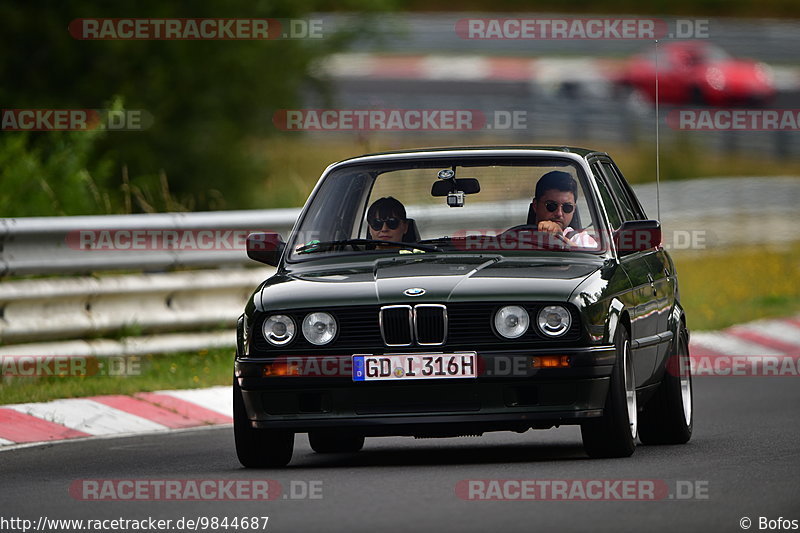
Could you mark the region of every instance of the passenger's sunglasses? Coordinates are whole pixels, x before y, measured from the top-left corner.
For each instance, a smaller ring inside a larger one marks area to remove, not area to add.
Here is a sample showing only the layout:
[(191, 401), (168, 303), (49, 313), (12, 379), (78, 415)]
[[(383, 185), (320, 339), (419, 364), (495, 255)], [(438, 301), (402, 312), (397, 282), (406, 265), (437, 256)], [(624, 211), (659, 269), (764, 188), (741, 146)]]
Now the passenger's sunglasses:
[(368, 222), (370, 226), (373, 230), (378, 231), (382, 229), (384, 222), (390, 230), (394, 230), (398, 228), (401, 223), (401, 219), (392, 217), (385, 219), (372, 218)]
[(559, 205), (561, 205), (563, 212), (568, 214), (573, 212), (575, 205), (570, 203), (566, 203), (560, 204), (554, 201), (546, 201), (545, 206), (548, 212), (555, 212), (558, 208)]

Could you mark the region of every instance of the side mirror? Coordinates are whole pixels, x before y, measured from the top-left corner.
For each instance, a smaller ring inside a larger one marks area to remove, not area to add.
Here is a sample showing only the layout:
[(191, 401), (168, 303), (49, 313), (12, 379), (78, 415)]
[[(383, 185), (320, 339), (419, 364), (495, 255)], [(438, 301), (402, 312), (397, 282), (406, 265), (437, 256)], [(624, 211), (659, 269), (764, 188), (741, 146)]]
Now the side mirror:
[(660, 246), (662, 239), (662, 234), (659, 220), (642, 220), (640, 221), (626, 221), (621, 226), (614, 234), (614, 239), (615, 245), (620, 255), (626, 255), (634, 252), (643, 251)]
[(249, 234), (246, 240), (247, 253), (248, 257), (256, 261), (273, 266), (277, 266), (279, 260), (285, 248), (285, 244), (282, 240), (280, 234), (273, 232), (265, 232), (263, 233), (255, 233)]

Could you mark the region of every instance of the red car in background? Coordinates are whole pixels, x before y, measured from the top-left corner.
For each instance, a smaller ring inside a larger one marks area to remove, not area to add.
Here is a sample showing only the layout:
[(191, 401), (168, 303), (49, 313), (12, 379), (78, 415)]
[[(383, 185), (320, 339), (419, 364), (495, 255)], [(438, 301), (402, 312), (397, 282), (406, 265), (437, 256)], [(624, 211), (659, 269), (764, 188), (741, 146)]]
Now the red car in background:
[[(769, 102), (776, 93), (768, 65), (750, 60), (733, 58), (720, 48), (710, 43), (701, 41), (671, 42), (659, 46), (658, 57), (659, 104), (683, 104), (716, 106), (763, 105)], [(615, 81), (620, 87), (640, 92), (651, 102), (655, 102), (655, 83), (656, 63), (655, 48), (648, 52), (632, 57), (624, 67)]]

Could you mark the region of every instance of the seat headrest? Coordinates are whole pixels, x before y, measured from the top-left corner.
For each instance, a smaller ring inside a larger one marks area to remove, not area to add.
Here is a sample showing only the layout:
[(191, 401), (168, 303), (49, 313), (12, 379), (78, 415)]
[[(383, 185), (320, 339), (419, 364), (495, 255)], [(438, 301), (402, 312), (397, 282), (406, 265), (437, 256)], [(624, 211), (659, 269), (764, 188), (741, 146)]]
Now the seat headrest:
[(414, 219), (409, 218), (405, 220), (407, 221), (408, 227), (406, 232), (402, 238), (402, 242), (407, 242), (411, 243), (414, 242), (418, 242), (421, 238)]

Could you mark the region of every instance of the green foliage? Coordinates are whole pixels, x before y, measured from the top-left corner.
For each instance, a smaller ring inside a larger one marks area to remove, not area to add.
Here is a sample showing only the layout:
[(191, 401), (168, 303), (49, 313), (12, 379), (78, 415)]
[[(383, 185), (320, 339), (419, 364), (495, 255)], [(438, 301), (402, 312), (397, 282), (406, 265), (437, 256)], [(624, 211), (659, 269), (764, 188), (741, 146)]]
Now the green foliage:
[(138, 392), (171, 389), (201, 388), (219, 385), (231, 385), (233, 349), (202, 350), (198, 352), (175, 354), (150, 354), (142, 356), (130, 356), (124, 366), (135, 371), (130, 375), (110, 376), (100, 373), (96, 375), (74, 375), (38, 377), (20, 377), (0, 376), (0, 405), (17, 403), (46, 401), (61, 398), (82, 397), (106, 394), (133, 394)]
[[(263, 179), (266, 160), (248, 147), (253, 139), (270, 135), (274, 130), (271, 121), (274, 111), (296, 105), (299, 89), (307, 80), (314, 60), (365, 34), (369, 17), (340, 34), (323, 27), (324, 39), (231, 40), (227, 41), (75, 40), (66, 29), (73, 19), (98, 17), (197, 18), (275, 18), (308, 19), (317, 2), (231, 0), (223, 3), (212, 0), (200, 0), (179, 4), (142, 0), (133, 5), (77, 0), (68, 3), (39, 1), (0, 4), (0, 28), (6, 44), (0, 48), (0, 66), (4, 79), (0, 93), (5, 108), (100, 109), (117, 97), (131, 110), (143, 110), (153, 116), (153, 124), (144, 131), (110, 131), (102, 135), (42, 133), (31, 135), (3, 132), (0, 144), (3, 162), (14, 161), (14, 171), (29, 170), (10, 182), (11, 169), (4, 170), (0, 203), (5, 207), (21, 202), (19, 194), (11, 198), (12, 186), (24, 182), (26, 192), (34, 195), (24, 207), (26, 215), (77, 214), (124, 210), (124, 195), (132, 192), (122, 177), (127, 174), (140, 199), (130, 203), (133, 210), (150, 211), (175, 205), (188, 209), (254, 207), (252, 191)], [(158, 205), (157, 199), (165, 197), (167, 178), (174, 199)], [(377, 3), (375, 9), (385, 9), (384, 3)], [(96, 186), (99, 198), (90, 191)]]
[(673, 16), (691, 16), (768, 17), (800, 17), (800, 9), (796, 0), (761, 0), (757, 2), (752, 0), (652, 0), (648, 3), (637, 0), (575, 0), (568, 2), (557, 0), (537, 0), (534, 4), (529, 0), (461, 0), (456, 9), (453, 3), (442, 0), (405, 0), (402, 5), (404, 9), (411, 11), (449, 11), (455, 9), (463, 11), (510, 13), (516, 12), (610, 14), (631, 14)]
[(12, 217), (31, 215), (99, 214), (112, 212), (112, 200), (106, 190), (112, 164), (107, 157), (93, 158), (96, 141), (101, 132), (31, 134), (25, 133), (0, 135), (0, 181), (2, 188), (0, 195), (0, 212), (3, 216)]
[[(678, 274), (681, 298), (691, 330), (715, 330), (758, 319), (796, 315), (800, 309), (800, 245), (793, 244), (778, 248), (754, 246), (740, 247), (730, 250), (711, 250), (700, 253), (677, 253), (673, 254)], [(737, 268), (730, 268), (734, 263)]]

